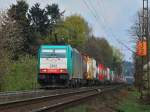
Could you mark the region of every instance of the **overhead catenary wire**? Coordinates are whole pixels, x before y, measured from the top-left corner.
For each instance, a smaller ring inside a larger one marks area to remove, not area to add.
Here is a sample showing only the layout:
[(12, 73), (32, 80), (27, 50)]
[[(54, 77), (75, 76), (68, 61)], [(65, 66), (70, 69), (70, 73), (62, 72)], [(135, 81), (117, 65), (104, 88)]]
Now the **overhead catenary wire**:
[[(99, 24), (102, 26), (107, 36), (109, 32), (109, 36), (110, 34), (113, 38), (114, 36), (114, 38), (116, 41), (117, 42), (122, 46), (125, 47), (125, 48), (133, 53), (135, 53), (135, 51), (134, 51), (120, 40), (118, 39), (116, 35), (112, 32), (111, 33), (112, 29), (110, 27), (109, 28), (107, 24), (106, 26), (107, 23), (105, 18), (102, 14), (101, 17), (97, 12), (91, 1), (90, 2), (91, 6), (90, 4), (89, 6), (87, 2), (89, 1), (83, 0), (83, 1), (87, 8), (91, 11), (92, 15), (94, 15), (94, 16), (98, 23)], [(103, 8), (99, 1), (98, 0), (98, 5), (102, 7), (100, 8)], [(101, 21), (100, 23), (98, 22)], [(107, 29), (106, 27), (107, 25)], [(104, 24), (106, 25), (103, 25)]]
[[(104, 27), (106, 26), (102, 24), (100, 20), (99, 22), (100, 18), (98, 14), (96, 13), (98, 12), (94, 12), (97, 10), (93, 10), (87, 2), (89, 1), (83, 0), (84, 5), (88, 8), (91, 13), (91, 15), (95, 18), (97, 25), (98, 23), (101, 28), (102, 26), (102, 29), (105, 29), (104, 31), (106, 32), (106, 28)], [(107, 36), (107, 33), (105, 33), (106, 34)], [(109, 36), (108, 35), (108, 37), (109, 37)]]
[[(111, 33), (112, 29), (111, 28), (107, 26), (107, 27), (109, 30), (112, 36), (113, 38), (114, 36), (114, 38), (119, 44), (123, 46), (128, 50), (135, 54), (135, 51), (134, 51), (129, 47), (125, 44), (123, 44), (125, 43), (121, 41), (117, 36), (117, 35), (112, 32)], [(98, 0), (98, 3), (101, 8), (104, 9), (104, 5), (103, 0), (101, 0), (101, 4), (99, 0)], [(107, 24), (107, 22), (105, 16), (101, 15), (105, 24)]]

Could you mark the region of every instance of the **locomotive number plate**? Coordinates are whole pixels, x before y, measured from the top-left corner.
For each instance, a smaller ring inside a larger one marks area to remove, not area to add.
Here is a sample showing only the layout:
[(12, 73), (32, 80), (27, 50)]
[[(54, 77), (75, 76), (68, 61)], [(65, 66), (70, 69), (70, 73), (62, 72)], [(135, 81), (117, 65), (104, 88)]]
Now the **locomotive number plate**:
[(50, 64), (50, 68), (57, 68), (57, 65), (55, 64)]

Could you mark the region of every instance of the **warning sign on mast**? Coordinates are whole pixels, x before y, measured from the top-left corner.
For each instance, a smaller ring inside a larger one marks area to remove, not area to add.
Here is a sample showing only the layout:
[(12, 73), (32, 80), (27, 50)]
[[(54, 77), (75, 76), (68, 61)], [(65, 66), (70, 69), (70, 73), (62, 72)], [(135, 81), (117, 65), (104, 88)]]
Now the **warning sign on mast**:
[(138, 41), (137, 44), (137, 55), (140, 56), (146, 56), (147, 54), (147, 43), (144, 39), (144, 41)]

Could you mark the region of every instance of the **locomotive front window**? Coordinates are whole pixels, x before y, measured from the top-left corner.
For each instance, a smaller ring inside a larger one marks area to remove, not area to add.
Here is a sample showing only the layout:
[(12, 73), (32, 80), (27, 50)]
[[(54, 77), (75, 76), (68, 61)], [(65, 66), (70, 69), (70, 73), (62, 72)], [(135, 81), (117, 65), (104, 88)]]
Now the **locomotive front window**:
[(41, 58), (66, 58), (66, 50), (62, 49), (58, 49), (48, 50), (43, 49), (40, 55)]

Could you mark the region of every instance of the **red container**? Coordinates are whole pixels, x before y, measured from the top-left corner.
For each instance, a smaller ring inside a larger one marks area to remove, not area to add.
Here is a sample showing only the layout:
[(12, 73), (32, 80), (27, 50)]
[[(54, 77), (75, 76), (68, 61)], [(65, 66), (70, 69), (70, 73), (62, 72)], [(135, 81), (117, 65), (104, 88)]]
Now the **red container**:
[(100, 81), (104, 81), (105, 75), (104, 69), (104, 65), (102, 64), (98, 64), (98, 78)]

